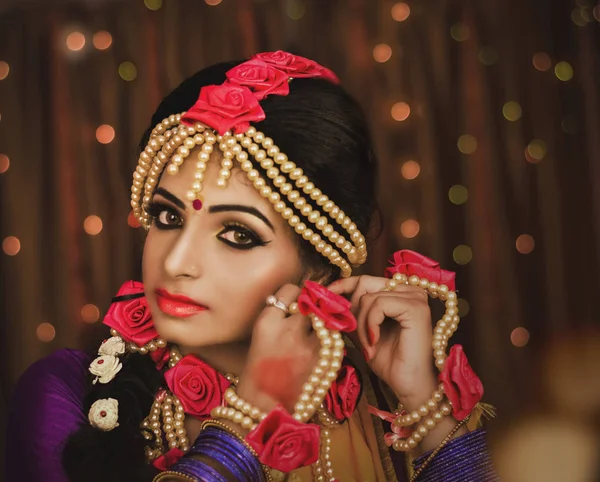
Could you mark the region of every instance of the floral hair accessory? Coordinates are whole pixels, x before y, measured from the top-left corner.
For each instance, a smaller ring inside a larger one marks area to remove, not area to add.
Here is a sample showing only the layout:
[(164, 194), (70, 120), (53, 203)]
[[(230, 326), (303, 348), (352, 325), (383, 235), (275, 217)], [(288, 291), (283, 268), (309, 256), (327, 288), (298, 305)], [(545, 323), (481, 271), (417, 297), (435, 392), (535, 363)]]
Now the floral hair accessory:
[(339, 78), (330, 70), (309, 59), (280, 50), (273, 52), (260, 53), (253, 56), (252, 59), (259, 59), (266, 63), (274, 65), (277, 69), (286, 73), (290, 78), (313, 78), (318, 77), (326, 79), (335, 84), (339, 84)]
[(431, 283), (444, 284), (451, 290), (455, 290), (455, 273), (441, 269), (439, 263), (416, 252), (409, 250), (401, 250), (394, 253), (390, 261), (391, 267), (386, 268), (385, 273), (386, 277), (391, 278), (396, 273), (404, 274), (408, 276), (416, 275), (421, 278), (425, 278)]
[(350, 418), (354, 412), (361, 394), (362, 388), (360, 379), (355, 368), (345, 360), (343, 365), (338, 374), (338, 378), (333, 382), (323, 403), (328, 412), (339, 422)]
[(109, 338), (102, 343), (98, 350), (98, 355), (109, 355), (116, 356), (124, 354), (126, 350), (126, 346), (120, 336), (113, 336)]
[(351, 332), (356, 330), (357, 324), (356, 319), (350, 310), (351, 304), (347, 299), (342, 296), (335, 294), (323, 286), (315, 282), (308, 280), (305, 283), (297, 302), (299, 311), (305, 316), (310, 313), (314, 314), (324, 322), (327, 329), (336, 331)]
[(111, 398), (106, 399), (100, 399), (93, 403), (88, 413), (88, 418), (91, 425), (103, 431), (110, 431), (119, 426), (118, 421), (118, 400)]
[(461, 421), (469, 415), (480, 401), (484, 392), (483, 385), (481, 381), (474, 372), (469, 363), (461, 345), (454, 345), (451, 349), (442, 371), (439, 375), (439, 381), (443, 384), (444, 392), (452, 405), (452, 412), (455, 419)]
[(95, 385), (98, 381), (103, 384), (108, 383), (113, 380), (116, 375), (122, 368), (122, 364), (116, 356), (110, 355), (102, 355), (94, 360), (89, 367), (89, 371), (97, 377), (92, 381)]
[(289, 94), (289, 77), (286, 73), (259, 59), (254, 59), (243, 63), (229, 70), (226, 74), (229, 83), (249, 87), (258, 101), (269, 95), (282, 95), (284, 96)]
[(293, 418), (281, 405), (277, 405), (253, 430), (249, 432), (245, 439), (258, 455), (261, 463), (280, 471), (286, 473), (298, 468), (315, 463), (319, 457), (319, 449), (320, 429), (318, 425), (301, 423)]

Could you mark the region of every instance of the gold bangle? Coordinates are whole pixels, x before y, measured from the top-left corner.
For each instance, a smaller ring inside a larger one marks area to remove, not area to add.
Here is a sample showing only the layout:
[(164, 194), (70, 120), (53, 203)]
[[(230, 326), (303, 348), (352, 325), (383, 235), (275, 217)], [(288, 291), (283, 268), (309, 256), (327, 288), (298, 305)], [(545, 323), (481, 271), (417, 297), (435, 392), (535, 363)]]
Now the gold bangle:
[(152, 482), (159, 482), (167, 478), (172, 477), (178, 477), (174, 480), (186, 481), (185, 482), (189, 481), (194, 482), (197, 480), (185, 474), (174, 471), (166, 471), (162, 472), (155, 476)]
[(410, 482), (415, 482), (417, 478), (431, 462), (433, 459), (442, 449), (453, 437), (460, 428), (467, 424), (470, 419), (471, 415), (470, 414), (457, 424), (446, 437), (433, 451), (429, 456), (412, 476), (410, 479)]
[[(201, 432), (208, 426), (213, 426), (221, 429), (226, 431), (238, 439), (249, 451), (252, 455), (258, 459), (259, 457), (256, 452), (244, 438), (243, 436), (227, 425), (217, 420), (213, 419), (206, 419), (201, 425)], [(261, 464), (262, 469), (266, 479), (269, 482), (273, 482), (268, 466)]]

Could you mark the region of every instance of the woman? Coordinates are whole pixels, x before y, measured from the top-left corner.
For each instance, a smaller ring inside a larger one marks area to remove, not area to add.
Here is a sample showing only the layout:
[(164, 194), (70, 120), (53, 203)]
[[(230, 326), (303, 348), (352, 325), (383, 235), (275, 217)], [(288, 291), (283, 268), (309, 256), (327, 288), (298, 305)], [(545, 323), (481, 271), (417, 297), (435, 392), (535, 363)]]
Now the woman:
[[(215, 65), (192, 76), (162, 101), (144, 138), (132, 188), (132, 210), (148, 231), (143, 258), (143, 283), (125, 282), (104, 320), (112, 331), (94, 356), (64, 349), (35, 364), (24, 374), (16, 390), (9, 425), (9, 480), (52, 481), (296, 480), (382, 481), (405, 480), (496, 480), (480, 429), (468, 432), (468, 421), (474, 429), (483, 388), (457, 345), (446, 355), (446, 345), (458, 322), (453, 276), (431, 260), (411, 252), (396, 252), (385, 277), (352, 276), (352, 269), (366, 260), (366, 234), (374, 212), (375, 159), (363, 112), (341, 88), (333, 72), (305, 58), (280, 51), (256, 55), (248, 62)], [(444, 300), (447, 311), (433, 333), (427, 294)], [(431, 363), (432, 346), (437, 369)]]

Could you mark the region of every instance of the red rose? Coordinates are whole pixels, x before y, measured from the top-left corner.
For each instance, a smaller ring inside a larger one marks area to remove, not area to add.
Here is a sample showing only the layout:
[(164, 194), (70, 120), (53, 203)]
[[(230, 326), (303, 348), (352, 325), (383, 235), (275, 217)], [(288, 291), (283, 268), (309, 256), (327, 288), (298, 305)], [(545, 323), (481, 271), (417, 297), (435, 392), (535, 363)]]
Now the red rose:
[(455, 273), (441, 269), (439, 263), (420, 254), (410, 250), (400, 250), (393, 254), (390, 262), (393, 266), (385, 269), (385, 276), (390, 278), (396, 273), (400, 273), (409, 276), (415, 275), (428, 280), (428, 281), (446, 285), (450, 290), (455, 291)]
[(359, 378), (354, 367), (345, 363), (340, 370), (337, 379), (332, 384), (329, 391), (324, 400), (324, 404), (328, 411), (340, 422), (351, 417), (356, 407), (361, 391), (361, 386)]
[(289, 95), (289, 76), (282, 71), (258, 59), (254, 59), (243, 63), (233, 68), (226, 73), (227, 78), (230, 83), (248, 87), (253, 91), (257, 100), (261, 100), (268, 95), (272, 94), (277, 95)]
[(170, 357), (170, 351), (167, 346), (163, 348), (159, 348), (155, 351), (149, 353), (150, 356), (155, 363), (158, 370), (161, 370)]
[(152, 463), (157, 470), (165, 471), (170, 469), (172, 465), (179, 461), (179, 460), (185, 453), (176, 447), (171, 449), (166, 453), (155, 459)]
[(222, 405), (224, 392), (230, 384), (228, 380), (209, 365), (192, 355), (187, 355), (172, 368), (165, 372), (165, 379), (169, 388), (180, 400), (186, 413), (199, 418), (208, 418), (213, 408)]
[(135, 295), (143, 295), (144, 291), (142, 283), (135, 281), (129, 281), (124, 283), (118, 292), (116, 298), (126, 298), (121, 300), (115, 300), (111, 305), (103, 321), (108, 326), (117, 330), (123, 339), (141, 346), (158, 337), (152, 321), (150, 310), (145, 297)]
[(305, 424), (295, 420), (281, 405), (277, 405), (246, 437), (246, 440), (257, 453), (261, 463), (282, 472), (287, 473), (297, 468), (315, 463), (319, 459), (320, 436), (320, 429), (318, 425), (312, 424)]
[(333, 293), (325, 287), (313, 281), (306, 281), (297, 302), (300, 311), (304, 316), (313, 313), (325, 323), (326, 328), (330, 330), (350, 332), (356, 330), (357, 324), (356, 319), (350, 310), (351, 303), (342, 296)]
[(339, 80), (335, 74), (330, 70), (309, 59), (279, 50), (275, 52), (267, 52), (254, 55), (251, 59), (259, 59), (266, 63), (274, 65), (278, 69), (286, 73), (289, 77), (296, 78), (311, 78), (318, 77), (326, 79), (335, 84), (339, 84)]
[(251, 122), (261, 121), (265, 119), (265, 114), (251, 90), (246, 87), (232, 84), (206, 86), (201, 89), (199, 99), (182, 118), (182, 123), (189, 125), (199, 121), (223, 134), (232, 128), (234, 132), (245, 132), (249, 127)]
[(454, 345), (451, 349), (449, 355), (446, 360), (442, 371), (439, 376), (439, 381), (443, 383), (445, 394), (452, 404), (454, 418), (459, 421), (464, 419), (481, 399), (484, 392), (483, 386), (481, 381), (474, 372), (469, 364), (465, 354), (461, 345)]

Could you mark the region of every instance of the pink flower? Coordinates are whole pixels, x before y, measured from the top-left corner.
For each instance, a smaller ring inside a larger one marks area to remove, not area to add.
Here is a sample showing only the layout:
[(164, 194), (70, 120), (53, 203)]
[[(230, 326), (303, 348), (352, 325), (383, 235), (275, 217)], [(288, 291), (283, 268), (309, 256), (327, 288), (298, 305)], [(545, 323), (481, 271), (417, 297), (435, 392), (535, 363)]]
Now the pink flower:
[(428, 280), (428, 281), (446, 285), (450, 290), (455, 291), (455, 273), (441, 269), (439, 263), (416, 252), (409, 250), (402, 250), (395, 252), (390, 260), (392, 267), (386, 268), (385, 276), (390, 278), (396, 273), (400, 273), (409, 276), (415, 275)]
[(251, 59), (259, 59), (266, 63), (274, 65), (278, 69), (284, 72), (291, 78), (313, 78), (317, 77), (326, 79), (335, 84), (339, 84), (339, 80), (334, 72), (309, 59), (279, 50), (275, 52), (267, 52), (254, 55)]
[(158, 470), (164, 471), (169, 470), (185, 453), (176, 447), (171, 449), (167, 452), (154, 460), (152, 463)]
[(351, 417), (357, 405), (361, 391), (361, 387), (360, 380), (353, 365), (344, 364), (340, 370), (337, 379), (332, 384), (329, 391), (324, 400), (325, 407), (338, 421), (342, 421)]
[(255, 97), (259, 100), (271, 94), (284, 96), (289, 94), (289, 76), (282, 71), (269, 64), (258, 59), (254, 59), (243, 63), (229, 70), (226, 74), (229, 83), (249, 87), (254, 93)]
[(182, 118), (182, 123), (189, 125), (200, 122), (216, 130), (220, 135), (230, 130), (238, 133), (247, 131), (251, 122), (258, 122), (265, 119), (265, 114), (251, 90), (243, 86), (227, 83), (227, 84), (206, 86), (201, 89), (199, 99)]
[(313, 281), (306, 281), (297, 302), (299, 310), (305, 316), (312, 312), (325, 323), (325, 327), (330, 330), (350, 332), (356, 330), (357, 324), (356, 319), (350, 310), (351, 303), (342, 296), (333, 293), (325, 287)]

